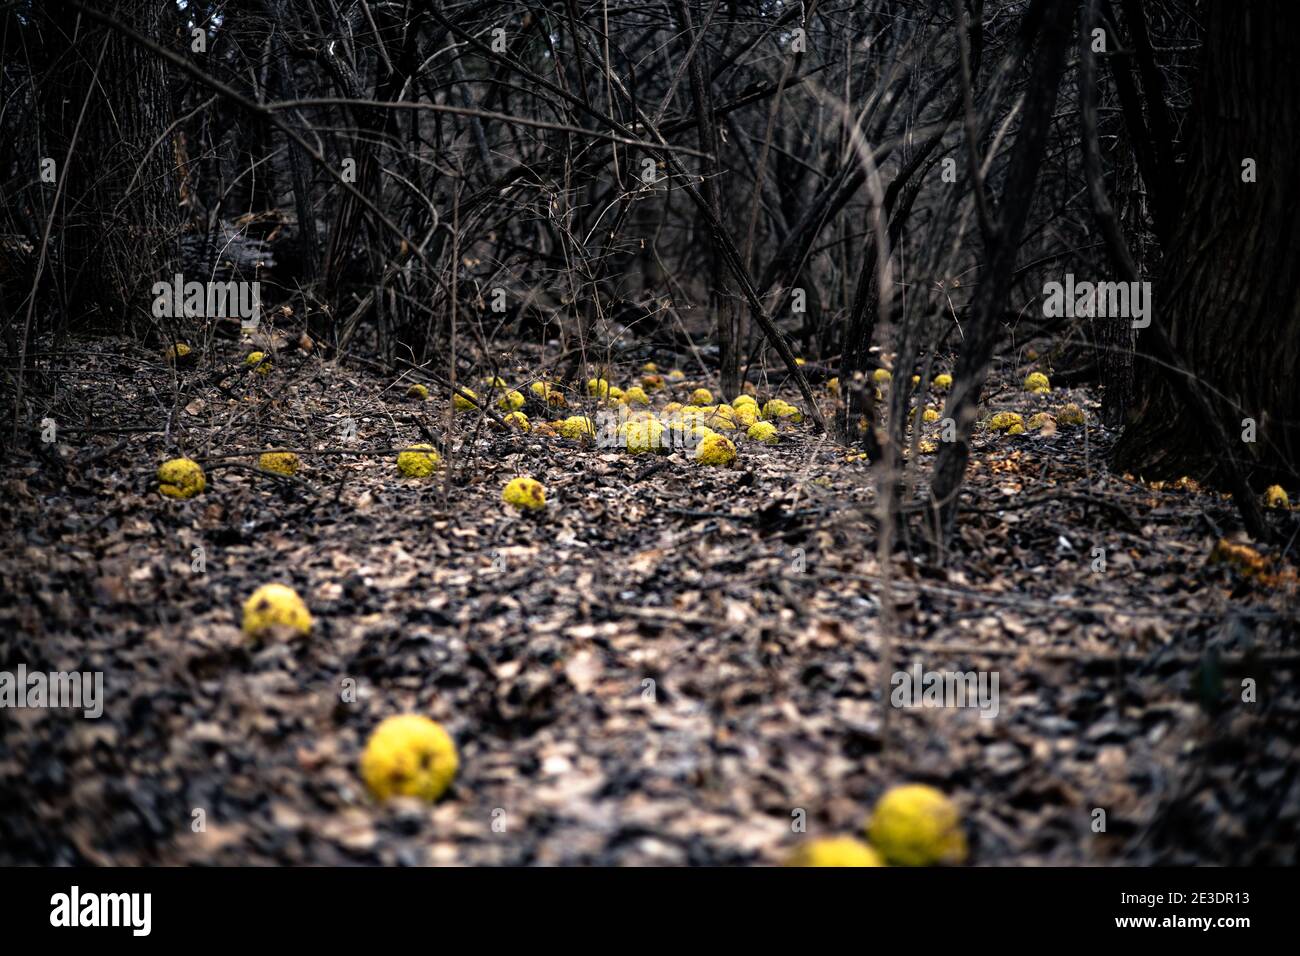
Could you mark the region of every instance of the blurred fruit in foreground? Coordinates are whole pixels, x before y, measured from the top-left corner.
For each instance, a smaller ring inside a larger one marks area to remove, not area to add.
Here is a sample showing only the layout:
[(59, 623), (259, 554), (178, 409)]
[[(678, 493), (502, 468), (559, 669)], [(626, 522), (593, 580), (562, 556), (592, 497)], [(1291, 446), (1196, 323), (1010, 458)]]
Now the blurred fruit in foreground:
[(868, 839), (890, 864), (908, 866), (926, 866), (940, 864), (960, 864), (966, 859), (967, 848), (957, 808), (946, 795), (931, 786), (913, 784), (892, 787), (879, 799), (866, 826)]
[(395, 795), (416, 797), (431, 802), (436, 801), (445, 792), (457, 773), (459, 762), (456, 746), (442, 725), (422, 715), (408, 714), (386, 718), (372, 733), (360, 760), (360, 772), (369, 790), (376, 799), (385, 800)]
[(787, 858), (784, 865), (796, 867), (880, 867), (886, 865), (880, 855), (869, 845), (852, 837), (843, 836), (810, 840), (795, 849)]

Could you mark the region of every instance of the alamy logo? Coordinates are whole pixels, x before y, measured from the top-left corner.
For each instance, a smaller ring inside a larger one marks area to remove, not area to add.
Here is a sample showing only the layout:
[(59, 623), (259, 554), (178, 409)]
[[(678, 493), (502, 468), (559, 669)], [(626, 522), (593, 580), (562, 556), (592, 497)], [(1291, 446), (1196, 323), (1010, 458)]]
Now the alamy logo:
[(1045, 317), (1131, 318), (1133, 329), (1147, 328), (1151, 323), (1151, 285), (1150, 281), (1132, 282), (1076, 282), (1073, 273), (1067, 273), (1064, 282), (1046, 282), (1043, 287), (1043, 313)]
[(72, 885), (70, 893), (56, 893), (51, 898), (50, 925), (56, 927), (131, 927), (135, 937), (148, 936), (151, 931), (151, 893), (81, 893), (77, 885)]
[(161, 281), (155, 283), (151, 290), (154, 297), (152, 313), (156, 318), (172, 318), (191, 317), (218, 318), (239, 317), (243, 328), (256, 329), (260, 323), (261, 306), (260, 282), (231, 281), (227, 282), (185, 282), (182, 274), (176, 273), (171, 282)]
[(962, 672), (924, 671), (918, 660), (910, 671), (897, 671), (892, 676), (891, 704), (897, 708), (925, 708), (965, 707), (979, 708), (981, 719), (994, 719), (999, 713), (999, 672)]
[(89, 719), (98, 719), (103, 713), (103, 672), (28, 672), (25, 665), (20, 664), (16, 672), (0, 671), (0, 708), (64, 708), (83, 709), (83, 715)]

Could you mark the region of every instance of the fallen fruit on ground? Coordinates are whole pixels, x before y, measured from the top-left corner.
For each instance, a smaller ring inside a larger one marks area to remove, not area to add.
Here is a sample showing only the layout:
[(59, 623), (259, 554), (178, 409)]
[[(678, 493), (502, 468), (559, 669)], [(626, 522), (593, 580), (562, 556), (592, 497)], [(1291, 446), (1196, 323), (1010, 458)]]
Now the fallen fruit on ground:
[(733, 464), (736, 459), (736, 446), (727, 438), (721, 434), (711, 433), (702, 439), (696, 449), (695, 460), (702, 464), (712, 466), (727, 466)]
[(466, 388), (461, 388), (453, 393), (452, 397), (453, 407), (457, 410), (463, 411), (475, 408), (478, 397), (474, 391)]
[(507, 483), (502, 493), (502, 500), (506, 503), (521, 511), (533, 511), (542, 509), (546, 503), (545, 489), (539, 481), (527, 476), (519, 476)]
[(429, 399), (429, 391), (426, 385), (419, 383), (413, 383), (407, 390), (406, 397), (423, 401)]
[(428, 444), (417, 444), (410, 446), (398, 454), (397, 464), (400, 474), (406, 477), (426, 477), (431, 474), (440, 460), (440, 456), (435, 448)]
[(559, 429), (563, 437), (575, 440), (593, 436), (596, 434), (594, 425), (589, 417), (581, 416), (571, 416), (563, 421)]
[(1057, 412), (1055, 417), (1057, 422), (1062, 425), (1073, 426), (1082, 426), (1085, 422), (1085, 415), (1081, 408), (1077, 404), (1069, 403), (1060, 408)]
[(1009, 411), (995, 413), (989, 420), (988, 427), (992, 430), (1002, 432), (1009, 432), (1018, 425), (1022, 433), (1024, 424), (1022, 416), (1018, 413)]
[(168, 348), (165, 354), (167, 361), (176, 364), (187, 364), (193, 357), (193, 353), (191, 349), (187, 344), (181, 343), (178, 343)]
[(840, 836), (815, 839), (805, 842), (790, 853), (783, 865), (797, 867), (881, 867), (886, 865), (881, 856), (867, 843), (849, 836)]
[(664, 446), (663, 438), (666, 427), (654, 420), (633, 420), (622, 423), (617, 430), (620, 442), (629, 453), (636, 454), (662, 450)]
[(300, 460), (297, 454), (290, 452), (269, 452), (261, 454), (258, 460), (259, 468), (286, 476), (293, 476), (300, 468)]
[(1033, 393), (1044, 393), (1050, 391), (1050, 382), (1047, 376), (1041, 372), (1033, 372), (1026, 376), (1023, 385), (1024, 390)]
[(394, 796), (409, 796), (433, 802), (443, 795), (455, 777), (460, 763), (454, 741), (440, 724), (422, 715), (406, 714), (387, 718), (371, 734), (360, 760), (361, 775), (372, 795), (382, 801)]
[(165, 496), (178, 499), (190, 498), (202, 492), (206, 486), (206, 479), (202, 468), (195, 462), (187, 458), (177, 458), (163, 463), (158, 469), (159, 491)]
[(890, 864), (905, 866), (955, 865), (964, 862), (967, 852), (966, 840), (961, 828), (958, 810), (951, 800), (939, 790), (927, 785), (910, 784), (892, 787), (878, 801), (866, 826), (868, 839)]
[(268, 637), (281, 630), (297, 636), (308, 636), (312, 627), (312, 618), (304, 602), (292, 588), (277, 582), (261, 586), (248, 598), (243, 607), (242, 631), (246, 636), (256, 639)]
[(761, 421), (749, 426), (746, 433), (749, 438), (766, 444), (775, 445), (779, 442), (778, 430), (771, 422)]

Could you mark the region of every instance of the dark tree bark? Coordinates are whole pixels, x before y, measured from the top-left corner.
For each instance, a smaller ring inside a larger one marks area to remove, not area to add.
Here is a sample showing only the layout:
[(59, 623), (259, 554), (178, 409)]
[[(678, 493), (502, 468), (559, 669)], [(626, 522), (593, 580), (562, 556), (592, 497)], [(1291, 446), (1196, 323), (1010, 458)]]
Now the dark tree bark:
[(957, 508), (957, 497), (970, 456), (970, 437), (978, 412), (978, 403), (1000, 330), (999, 320), (1006, 305), (1016, 261), (1038, 177), (1074, 25), (1077, 0), (1062, 0), (1047, 5), (1031, 72), (1021, 126), (1016, 139), (1003, 189), (1003, 200), (980, 282), (972, 302), (966, 336), (956, 364), (953, 385), (943, 415), (956, 423), (956, 440), (941, 445), (930, 486), (938, 515), (936, 538), (946, 538), (953, 526)]
[[(51, 235), (56, 251), (53, 275), (63, 286), (69, 319), (115, 328), (147, 320), (151, 311), (150, 285), (178, 269), (181, 216), (174, 141), (167, 133), (173, 112), (164, 61), (115, 31), (105, 31), (60, 2), (38, 5), (41, 41), (48, 71), (42, 85), (42, 106), (48, 137), (45, 151), (62, 169), (64, 184)], [(160, 37), (175, 27), (172, 5), (163, 0), (124, 0), (113, 7), (114, 16), (151, 35)]]
[[(677, 0), (675, 8), (687, 55), (693, 54), (688, 68), (692, 101), (697, 119), (699, 147), (709, 157), (703, 161), (702, 190), (715, 219), (722, 221), (723, 213), (718, 181), (716, 125), (711, 85), (705, 79), (709, 65), (704, 61), (707, 47), (701, 45), (696, 49), (694, 26), (686, 0)], [(710, 306), (715, 315), (720, 359), (720, 382), (724, 395), (733, 396), (739, 391), (739, 362), (735, 318), (734, 295), (727, 281), (724, 258), (715, 242), (710, 242), (710, 272), (714, 279), (711, 285)]]
[[(1293, 482), (1300, 468), (1300, 302), (1300, 242), (1295, 221), (1300, 195), (1294, 160), (1300, 147), (1300, 57), (1292, 39), (1300, 34), (1300, 6), (1289, 0), (1265, 0), (1247, 5), (1208, 4), (1203, 65), (1198, 82), (1181, 215), (1165, 255), (1166, 278), (1155, 287), (1155, 314), (1221, 421), (1208, 424), (1161, 368), (1147, 361), (1139, 369), (1139, 406), (1116, 448), (1115, 466), (1154, 479), (1188, 475), (1222, 483), (1229, 478), (1213, 432), (1227, 429), (1234, 455), (1256, 484)], [(1239, 441), (1246, 417), (1257, 422), (1257, 442)], [(1243, 161), (1255, 162), (1256, 182), (1243, 182)], [(1150, 330), (1139, 334), (1139, 352), (1151, 351)]]

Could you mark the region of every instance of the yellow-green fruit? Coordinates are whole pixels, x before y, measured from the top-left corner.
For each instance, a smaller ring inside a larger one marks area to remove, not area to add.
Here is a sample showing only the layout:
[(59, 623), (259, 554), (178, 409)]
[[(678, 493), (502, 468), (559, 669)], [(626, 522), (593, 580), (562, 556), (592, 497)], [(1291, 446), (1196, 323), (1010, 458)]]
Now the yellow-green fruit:
[(466, 388), (462, 388), (458, 391), (453, 393), (452, 397), (453, 407), (457, 410), (468, 410), (476, 407), (477, 395), (474, 391)]
[(431, 474), (440, 460), (440, 456), (431, 444), (417, 444), (410, 446), (398, 454), (397, 463), (400, 474), (406, 477), (426, 477)]
[(756, 422), (749, 426), (746, 434), (751, 439), (767, 444), (773, 445), (777, 444), (779, 440), (777, 427), (769, 422)]
[(923, 422), (930, 423), (937, 421), (940, 417), (940, 414), (937, 409), (926, 407), (923, 412), (922, 417)]
[(750, 405), (757, 409), (758, 405), (755, 398), (751, 395), (742, 393), (734, 398), (730, 404), (733, 408), (738, 409), (745, 405)]
[(298, 456), (291, 452), (267, 452), (259, 456), (258, 463), (261, 469), (287, 476), (292, 476), (296, 474), (301, 464)]
[(877, 802), (866, 828), (868, 839), (890, 864), (906, 866), (952, 865), (962, 863), (968, 854), (957, 808), (947, 796), (931, 786), (912, 784), (892, 787)]
[(178, 499), (188, 499), (200, 493), (206, 488), (206, 480), (202, 468), (195, 462), (187, 458), (177, 458), (163, 463), (158, 469), (159, 491), (165, 496)]
[(360, 760), (361, 775), (372, 795), (381, 801), (394, 796), (410, 796), (433, 802), (443, 795), (456, 775), (459, 763), (456, 747), (450, 736), (441, 725), (422, 715), (407, 714), (386, 718), (372, 733)]
[(664, 379), (658, 375), (646, 375), (641, 380), (643, 388), (647, 391), (655, 391), (660, 390), (665, 387)]
[(559, 428), (563, 437), (571, 439), (580, 439), (586, 436), (595, 436), (595, 426), (589, 418), (582, 416), (571, 416), (563, 421)]
[(257, 373), (263, 375), (269, 374), (271, 368), (271, 364), (269, 359), (264, 352), (259, 351), (255, 351), (248, 354), (244, 360), (244, 364), (249, 367), (254, 368)]
[(705, 406), (713, 404), (713, 397), (711, 392), (705, 388), (697, 388), (690, 394), (690, 404), (698, 406)]
[(540, 398), (544, 399), (546, 398), (549, 387), (547, 383), (540, 381), (530, 383), (529, 390)]
[(622, 443), (628, 452), (634, 454), (661, 450), (664, 444), (663, 439), (665, 427), (655, 420), (632, 420), (619, 425), (618, 434)]
[(716, 434), (713, 430), (703, 425), (696, 424), (689, 420), (673, 419), (668, 421), (665, 427), (669, 437), (669, 441), (673, 446), (689, 449), (696, 449), (703, 440), (710, 435)]
[(780, 399), (771, 399), (763, 406), (762, 413), (764, 418), (769, 420), (786, 419), (797, 423), (802, 420), (802, 415), (798, 408)]
[(952, 375), (945, 373), (941, 373), (933, 378), (932, 387), (937, 391), (945, 391), (951, 388), (953, 382)]
[(879, 385), (892, 381), (892, 374), (888, 369), (879, 368), (873, 371), (872, 377), (873, 382)]
[(167, 349), (166, 354), (167, 361), (177, 364), (183, 364), (192, 357), (192, 350), (187, 344), (181, 343), (177, 343)]
[(623, 396), (624, 403), (630, 406), (635, 405), (648, 405), (650, 401), (647, 394), (641, 387), (634, 386), (626, 390)]
[(503, 489), (502, 500), (521, 511), (532, 511), (542, 509), (546, 503), (545, 491), (543, 485), (535, 479), (525, 476), (513, 478)]
[(424, 384), (414, 383), (408, 389), (406, 393), (407, 397), (423, 401), (429, 399), (429, 390)]
[(508, 389), (508, 383), (499, 376), (494, 376), (487, 384), (489, 388), (502, 389)]
[(1005, 432), (1016, 426), (1020, 426), (1023, 432), (1023, 418), (1019, 413), (1007, 411), (997, 413), (991, 417), (988, 424), (990, 428), (996, 431)]
[(611, 402), (621, 401), (624, 397), (625, 393), (621, 388), (611, 385), (609, 389), (608, 400)]
[(787, 858), (784, 865), (796, 867), (880, 867), (886, 865), (878, 853), (869, 845), (852, 837), (842, 836), (807, 841), (793, 851)]
[(1026, 426), (1028, 430), (1034, 431), (1046, 428), (1055, 424), (1055, 420), (1052, 415), (1045, 412), (1039, 412), (1030, 417)]
[(530, 432), (530, 423), (525, 413), (519, 411), (515, 411), (506, 415), (503, 420), (506, 424), (524, 432)]
[(680, 402), (671, 402), (665, 405), (663, 410), (664, 414), (670, 414), (681, 411), (680, 410), (685, 407)]
[(1266, 506), (1270, 508), (1289, 508), (1289, 500), (1286, 491), (1279, 485), (1272, 485), (1267, 488), (1265, 492), (1265, 498)]
[(1025, 379), (1023, 384), (1024, 390), (1035, 393), (1050, 392), (1050, 383), (1048, 377), (1044, 374), (1040, 372), (1031, 372)]
[(261, 586), (248, 598), (243, 607), (242, 631), (246, 636), (257, 639), (264, 638), (280, 628), (301, 636), (308, 636), (312, 627), (312, 618), (305, 604), (294, 590), (282, 584), (273, 583)]
[(608, 397), (609, 389), (609, 383), (604, 378), (593, 378), (588, 380), (586, 385), (588, 394), (590, 396), (603, 399)]
[(653, 362), (648, 362), (643, 365), (642, 371), (649, 373), (654, 373), (658, 372), (658, 366)]
[(1025, 429), (1024, 425), (1020, 423), (1017, 423), (1010, 426), (1006, 431), (1006, 435), (1020, 435), (1025, 434)]
[(712, 466), (728, 466), (734, 463), (736, 459), (736, 447), (729, 439), (722, 435), (714, 433), (705, 437), (696, 448), (695, 460), (702, 464)]
[(826, 386), (827, 390), (833, 395), (838, 396), (840, 393), (840, 382), (838, 377), (832, 377), (827, 381)]
[(742, 405), (735, 408), (734, 418), (735, 422), (740, 426), (747, 428), (755, 423), (759, 419), (757, 407), (752, 405)]
[(673, 381), (679, 381), (685, 378), (685, 373), (678, 369), (669, 371), (668, 378)]
[(1085, 422), (1085, 417), (1083, 411), (1077, 404), (1070, 403), (1058, 409), (1056, 418), (1059, 424), (1070, 426), (1082, 426)]
[(497, 404), (501, 408), (508, 411), (513, 411), (522, 408), (526, 401), (521, 392), (511, 390), (504, 393), (499, 399)]

